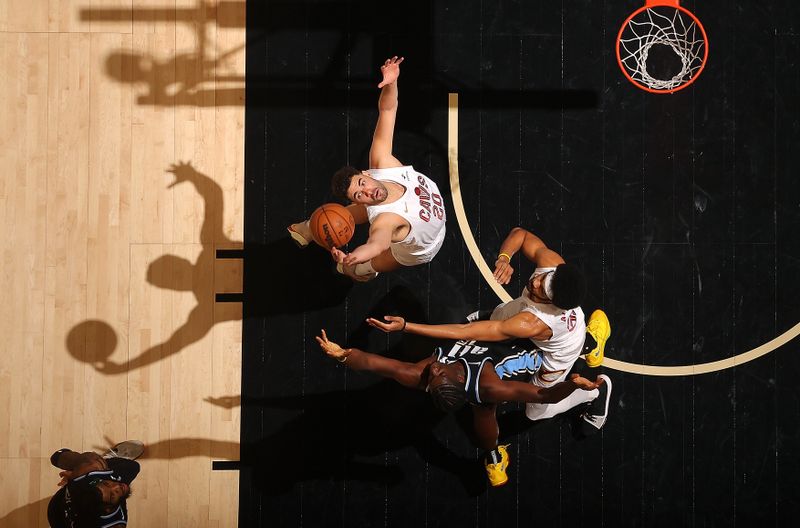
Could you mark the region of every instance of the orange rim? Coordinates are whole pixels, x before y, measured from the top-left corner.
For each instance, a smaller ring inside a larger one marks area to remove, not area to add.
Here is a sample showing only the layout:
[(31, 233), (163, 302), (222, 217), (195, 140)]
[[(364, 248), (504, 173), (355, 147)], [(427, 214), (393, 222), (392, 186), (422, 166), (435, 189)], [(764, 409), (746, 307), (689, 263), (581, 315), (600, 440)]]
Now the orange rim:
[[(709, 44), (706, 32), (700, 20), (690, 11), (679, 5), (679, 0), (646, 0), (645, 5), (635, 11), (625, 19), (621, 26), (617, 36), (616, 54), (619, 67), (627, 79), (638, 88), (651, 93), (663, 94), (668, 93), (674, 93), (683, 89), (691, 85), (700, 75), (705, 67), (709, 49)], [(622, 35), (629, 22), (635, 17), (644, 11), (650, 8), (660, 6), (674, 8), (686, 14), (694, 21), (701, 32), (704, 44), (704, 52), (702, 62), (699, 69), (688, 81), (673, 89), (659, 90), (651, 88), (634, 79), (627, 71), (627, 67), (623, 64), (620, 53), (620, 44)]]

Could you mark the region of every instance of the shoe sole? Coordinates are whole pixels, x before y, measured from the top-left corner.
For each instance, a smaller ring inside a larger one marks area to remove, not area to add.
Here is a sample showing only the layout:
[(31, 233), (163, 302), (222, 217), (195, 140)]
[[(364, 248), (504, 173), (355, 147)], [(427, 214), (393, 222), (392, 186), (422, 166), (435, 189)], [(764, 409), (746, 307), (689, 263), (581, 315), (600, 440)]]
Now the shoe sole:
[(594, 368), (599, 366), (603, 363), (605, 345), (611, 334), (611, 329), (610, 322), (604, 312), (598, 309), (592, 313), (589, 319), (590, 324), (593, 319), (600, 319), (604, 321), (603, 328), (608, 330), (599, 339), (593, 335), (593, 337), (598, 344), (596, 351), (593, 351), (586, 355), (585, 360), (588, 366)]
[(290, 225), (287, 229), (290, 236), (293, 241), (299, 248), (303, 249), (307, 247), (310, 242), (298, 232), (294, 230)]
[(601, 429), (607, 421), (609, 410), (610, 398), (612, 391), (612, 383), (610, 378), (606, 374), (602, 374), (598, 377), (603, 379), (605, 384), (607, 387), (606, 395), (604, 405), (603, 419), (598, 428), (595, 424), (591, 424), (594, 428)]
[(140, 457), (144, 451), (144, 446), (143, 442), (136, 440), (129, 440), (117, 444), (106, 454), (111, 454), (116, 457), (130, 460), (134, 460)]

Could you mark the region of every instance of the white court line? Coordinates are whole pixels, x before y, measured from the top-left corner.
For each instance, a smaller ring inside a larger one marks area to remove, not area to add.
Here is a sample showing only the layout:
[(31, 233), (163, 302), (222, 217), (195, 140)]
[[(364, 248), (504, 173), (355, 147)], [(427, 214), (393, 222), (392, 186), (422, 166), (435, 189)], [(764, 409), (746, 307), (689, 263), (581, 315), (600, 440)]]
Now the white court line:
[[(449, 175), (452, 201), (460, 231), (472, 258), (484, 278), (503, 303), (513, 299), (504, 288), (494, 279), (493, 274), (477, 246), (467, 219), (461, 195), (458, 167), (458, 94), (452, 92), (449, 96), (448, 131), (448, 145)], [(800, 322), (779, 336), (749, 351), (724, 359), (706, 363), (676, 366), (658, 366), (633, 363), (618, 360), (605, 356), (603, 366), (619, 371), (652, 376), (681, 376), (703, 374), (738, 366), (765, 355), (782, 346), (800, 334)]]

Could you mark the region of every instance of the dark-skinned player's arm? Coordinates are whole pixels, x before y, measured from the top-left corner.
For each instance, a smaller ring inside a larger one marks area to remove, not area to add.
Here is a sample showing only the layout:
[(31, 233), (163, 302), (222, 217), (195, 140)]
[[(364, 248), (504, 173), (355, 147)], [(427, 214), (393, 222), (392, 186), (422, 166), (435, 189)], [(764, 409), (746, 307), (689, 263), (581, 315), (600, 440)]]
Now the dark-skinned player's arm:
[(603, 379), (598, 376), (597, 380), (593, 382), (576, 374), (571, 374), (569, 379), (556, 384), (550, 387), (540, 387), (527, 382), (511, 381), (503, 381), (498, 378), (481, 384), (481, 394), (484, 401), (498, 403), (512, 401), (530, 403), (556, 403), (562, 400), (578, 389), (589, 391), (597, 388), (603, 383)]
[(88, 452), (80, 453), (67, 449), (64, 449), (54, 452), (50, 459), (53, 465), (63, 470), (59, 474), (61, 480), (57, 486), (62, 486), (67, 485), (68, 481), (92, 471), (102, 471), (108, 469), (107, 463), (101, 456), (93, 452)]
[(514, 227), (501, 245), (495, 264), (494, 277), (501, 284), (508, 284), (514, 270), (510, 264), (511, 258), (520, 250), (526, 258), (538, 267), (555, 267), (564, 262), (563, 258), (557, 253), (547, 247), (539, 237), (520, 227)]
[(96, 453), (90, 452), (79, 453), (68, 449), (64, 449), (54, 452), (50, 459), (53, 466), (66, 470), (73, 470), (79, 466), (92, 463), (96, 464), (98, 469), (106, 469), (106, 465), (104, 459)]
[(384, 316), (384, 321), (373, 318), (366, 319), (368, 324), (385, 332), (402, 331), (433, 338), (457, 340), (473, 340), (493, 342), (522, 338), (548, 339), (552, 334), (551, 329), (537, 317), (527, 312), (523, 312), (508, 319), (500, 321), (477, 321), (469, 323), (432, 325), (408, 322), (401, 317), (395, 316)]
[(350, 369), (368, 371), (392, 379), (404, 386), (417, 389), (424, 390), (425, 386), (422, 379), (423, 371), (434, 359), (428, 358), (416, 363), (404, 362), (374, 354), (355, 348), (343, 348), (336, 343), (329, 340), (323, 328), (320, 336), (316, 336), (317, 341), (324, 352)]

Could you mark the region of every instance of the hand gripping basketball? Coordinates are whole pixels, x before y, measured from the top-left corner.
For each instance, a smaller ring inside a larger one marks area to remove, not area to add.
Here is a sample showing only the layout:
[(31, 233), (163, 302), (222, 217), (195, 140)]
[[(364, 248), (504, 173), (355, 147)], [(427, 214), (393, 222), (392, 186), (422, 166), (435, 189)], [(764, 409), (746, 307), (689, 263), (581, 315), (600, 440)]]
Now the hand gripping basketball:
[(309, 223), (314, 241), (321, 246), (329, 251), (334, 248), (344, 246), (352, 237), (354, 232), (355, 224), (353, 216), (347, 208), (337, 203), (327, 203), (319, 207), (312, 213)]

